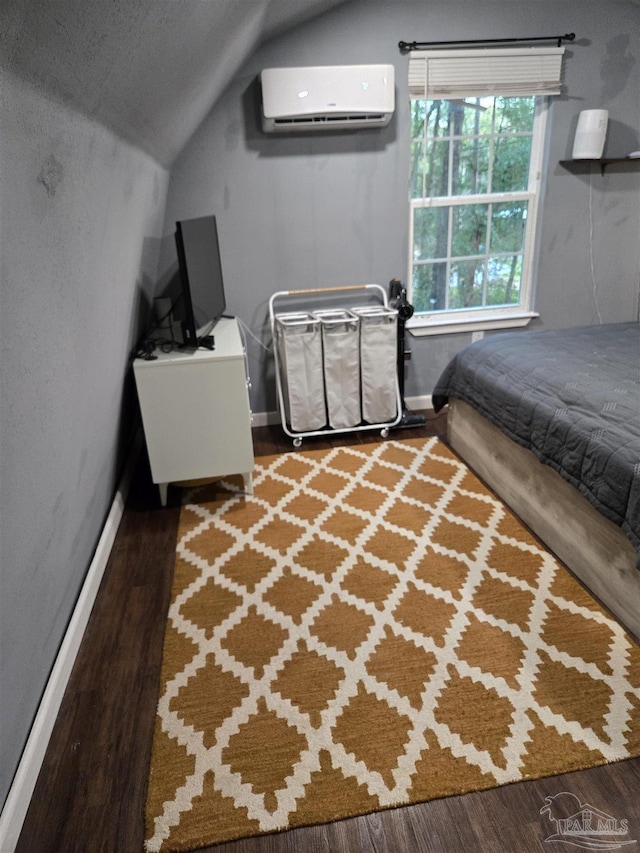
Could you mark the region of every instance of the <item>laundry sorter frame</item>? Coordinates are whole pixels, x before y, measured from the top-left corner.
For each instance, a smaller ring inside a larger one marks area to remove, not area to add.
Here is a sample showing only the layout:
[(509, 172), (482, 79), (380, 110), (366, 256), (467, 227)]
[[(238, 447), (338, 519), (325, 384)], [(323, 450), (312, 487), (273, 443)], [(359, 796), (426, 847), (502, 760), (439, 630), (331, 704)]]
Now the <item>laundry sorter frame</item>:
[[(284, 306), (288, 302), (305, 300), (316, 297), (325, 298), (334, 296), (343, 299), (357, 293), (369, 298), (369, 302), (363, 305), (358, 304), (348, 305), (351, 310), (356, 311), (377, 306), (387, 311), (391, 310), (383, 287), (378, 284), (369, 283), (343, 286), (284, 291), (278, 291), (271, 296), (269, 302), (269, 315), (273, 346), (278, 409), (285, 434), (292, 438), (294, 447), (300, 447), (304, 438), (328, 434), (348, 433), (369, 430), (379, 430), (382, 438), (388, 437), (390, 429), (398, 424), (402, 418), (402, 402), (401, 391), (397, 368), (397, 356), (393, 363), (393, 380), (395, 396), (396, 414), (394, 419), (373, 423), (364, 423), (338, 428), (327, 425), (321, 428), (296, 431), (288, 423), (282, 372), (283, 368), (279, 352), (277, 322), (279, 306)], [(332, 305), (326, 311), (334, 309), (338, 306)], [(396, 349), (397, 353), (397, 323), (396, 326)]]

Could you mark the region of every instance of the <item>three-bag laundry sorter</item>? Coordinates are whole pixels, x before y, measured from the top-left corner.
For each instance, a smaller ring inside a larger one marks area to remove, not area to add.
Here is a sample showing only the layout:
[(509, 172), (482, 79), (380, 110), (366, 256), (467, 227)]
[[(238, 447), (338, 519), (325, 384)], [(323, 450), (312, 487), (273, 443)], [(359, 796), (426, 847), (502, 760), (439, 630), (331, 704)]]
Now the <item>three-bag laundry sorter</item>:
[[(402, 405), (397, 368), (398, 315), (396, 310), (389, 307), (384, 289), (375, 283), (342, 287), (277, 292), (270, 298), (269, 309), (273, 342), (278, 403), (284, 432), (292, 437), (294, 446), (301, 446), (303, 437), (333, 432), (379, 429), (383, 438), (402, 418)], [(283, 310), (294, 302), (298, 303), (297, 310)], [(359, 291), (361, 304), (350, 301)], [(318, 304), (314, 310), (308, 308), (315, 300)], [(301, 311), (300, 302), (308, 304)]]

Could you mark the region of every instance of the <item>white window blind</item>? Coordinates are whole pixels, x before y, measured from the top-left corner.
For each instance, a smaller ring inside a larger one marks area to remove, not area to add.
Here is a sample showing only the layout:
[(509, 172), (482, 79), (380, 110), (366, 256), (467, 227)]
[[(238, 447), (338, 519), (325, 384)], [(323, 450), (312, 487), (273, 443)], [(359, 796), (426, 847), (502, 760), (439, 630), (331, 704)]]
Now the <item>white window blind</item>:
[(521, 47), (517, 48), (495, 48), (489, 49), (412, 51), (409, 60), (409, 91), (411, 99), (452, 99), (500, 94), (510, 96), (559, 95), (563, 47)]

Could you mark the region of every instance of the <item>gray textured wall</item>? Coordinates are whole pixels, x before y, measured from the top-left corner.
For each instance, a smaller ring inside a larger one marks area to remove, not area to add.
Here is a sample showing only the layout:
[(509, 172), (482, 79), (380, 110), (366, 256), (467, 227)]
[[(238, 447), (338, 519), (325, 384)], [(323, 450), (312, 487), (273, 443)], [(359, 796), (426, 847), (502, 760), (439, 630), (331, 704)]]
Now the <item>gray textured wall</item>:
[[(611, 114), (606, 154), (626, 153), (638, 147), (639, 110), (638, 6), (630, 0), (606, 3), (606, 16), (597, 0), (519, 4), (480, 0), (475, 4), (448, 2), (387, 2), (356, 0), (268, 44), (250, 59), (173, 165), (164, 234), (171, 235), (176, 219), (217, 213), (229, 306), (265, 345), (270, 339), (265, 325), (268, 299), (273, 291), (373, 281), (386, 285), (392, 277), (407, 278), (408, 99), (406, 86), (407, 60), (397, 49), (398, 40), (494, 38), (576, 32), (580, 43), (567, 45), (563, 92), (552, 108), (535, 305), (541, 316), (530, 328), (573, 326), (604, 321), (621, 321), (636, 315), (638, 294), (640, 205), (640, 171), (575, 176), (557, 164), (570, 156), (578, 113), (585, 108), (607, 107)], [(265, 136), (259, 131), (257, 76), (264, 66), (392, 62), (396, 69), (397, 111), (389, 128), (329, 135)], [(406, 396), (429, 394), (445, 362), (471, 338), (466, 334), (411, 339), (413, 358), (407, 369)], [(259, 413), (276, 409), (271, 355), (250, 341), (253, 410)], [(169, 237), (161, 264), (165, 273), (175, 261)]]
[(0, 64), (21, 78), (30, 80), (75, 108), (147, 153), (162, 165), (170, 165), (239, 67), (261, 40), (346, 0), (153, 0), (118, 0), (109, 4), (98, 0), (3, 0), (0, 4)]
[(137, 337), (140, 311), (152, 296), (168, 175), (150, 159), (102, 128), (13, 77), (4, 74), (0, 166), (2, 198), (0, 352), (1, 373), (0, 462), (0, 804), (4, 801), (50, 670), (107, 515), (119, 477), (123, 453), (131, 441), (132, 387), (127, 380), (128, 358)]

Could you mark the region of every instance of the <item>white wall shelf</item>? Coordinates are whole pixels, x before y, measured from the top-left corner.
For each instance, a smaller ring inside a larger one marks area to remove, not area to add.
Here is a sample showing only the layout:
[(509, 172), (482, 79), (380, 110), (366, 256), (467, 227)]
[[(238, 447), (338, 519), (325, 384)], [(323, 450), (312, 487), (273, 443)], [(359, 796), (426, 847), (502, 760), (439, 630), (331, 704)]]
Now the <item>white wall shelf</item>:
[(566, 169), (578, 173), (584, 173), (590, 170), (592, 165), (598, 165), (601, 173), (603, 176), (607, 167), (616, 164), (623, 164), (637, 168), (640, 164), (640, 158), (622, 157), (613, 157), (615, 158), (585, 159), (562, 160), (558, 162)]

